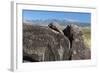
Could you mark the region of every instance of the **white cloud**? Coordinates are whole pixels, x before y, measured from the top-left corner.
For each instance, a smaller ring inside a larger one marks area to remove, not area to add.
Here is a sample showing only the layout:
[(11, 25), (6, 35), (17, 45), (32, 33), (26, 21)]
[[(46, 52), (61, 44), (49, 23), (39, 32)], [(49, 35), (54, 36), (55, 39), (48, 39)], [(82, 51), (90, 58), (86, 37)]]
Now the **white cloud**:
[(79, 22), (79, 20), (67, 18), (65, 20), (72, 22)]

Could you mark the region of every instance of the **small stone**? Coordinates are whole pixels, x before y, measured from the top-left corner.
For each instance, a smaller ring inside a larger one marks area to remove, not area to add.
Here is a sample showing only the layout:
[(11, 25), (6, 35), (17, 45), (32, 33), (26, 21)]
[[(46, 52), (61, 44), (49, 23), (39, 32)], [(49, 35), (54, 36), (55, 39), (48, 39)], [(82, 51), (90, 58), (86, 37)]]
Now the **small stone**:
[(79, 42), (79, 39), (75, 39), (75, 42)]
[(73, 54), (77, 54), (77, 53), (74, 49)]

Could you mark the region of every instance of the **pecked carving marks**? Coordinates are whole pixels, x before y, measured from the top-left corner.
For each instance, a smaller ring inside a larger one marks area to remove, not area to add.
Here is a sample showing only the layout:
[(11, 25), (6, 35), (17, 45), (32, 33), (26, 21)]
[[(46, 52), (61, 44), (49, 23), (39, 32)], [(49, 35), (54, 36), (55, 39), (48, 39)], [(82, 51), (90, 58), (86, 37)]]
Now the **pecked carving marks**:
[(92, 58), (89, 56), (91, 55), (90, 50), (90, 49), (85, 46), (83, 36), (82, 38), (83, 35), (81, 27), (80, 27), (76, 25), (72, 24), (73, 25), (68, 25), (63, 31), (65, 36), (69, 38), (71, 46), (70, 47), (70, 60), (77, 60), (88, 59)]
[(80, 27), (76, 25), (67, 25), (67, 27), (63, 29), (64, 30), (59, 29), (59, 27), (53, 24), (51, 24), (47, 26), (39, 26), (27, 25), (23, 25), (23, 60), (28, 60), (33, 62), (48, 61), (52, 61), (69, 60), (77, 60), (90, 59), (91, 57), (91, 53), (90, 49), (87, 48), (84, 43), (83, 37), (82, 37), (83, 35), (81, 27)]
[(51, 61), (64, 60), (68, 60), (69, 57), (70, 43), (67, 37), (66, 37), (61, 34), (53, 32), (49, 27), (45, 26), (37, 26), (27, 25), (23, 25), (23, 54), (24, 60), (26, 56), (27, 57), (31, 58), (31, 61)]

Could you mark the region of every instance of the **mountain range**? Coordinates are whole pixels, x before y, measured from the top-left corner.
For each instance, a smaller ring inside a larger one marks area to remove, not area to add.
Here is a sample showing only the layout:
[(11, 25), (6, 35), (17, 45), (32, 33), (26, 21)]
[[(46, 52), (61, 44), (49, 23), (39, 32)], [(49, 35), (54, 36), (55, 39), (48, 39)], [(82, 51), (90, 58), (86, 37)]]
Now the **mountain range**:
[(73, 24), (83, 27), (90, 27), (91, 25), (91, 23), (82, 22), (74, 21), (62, 20), (53, 19), (49, 19), (47, 20), (27, 20), (23, 21), (23, 23), (35, 25), (47, 26), (48, 24), (56, 22), (57, 23), (62, 26), (66, 26), (72, 24)]

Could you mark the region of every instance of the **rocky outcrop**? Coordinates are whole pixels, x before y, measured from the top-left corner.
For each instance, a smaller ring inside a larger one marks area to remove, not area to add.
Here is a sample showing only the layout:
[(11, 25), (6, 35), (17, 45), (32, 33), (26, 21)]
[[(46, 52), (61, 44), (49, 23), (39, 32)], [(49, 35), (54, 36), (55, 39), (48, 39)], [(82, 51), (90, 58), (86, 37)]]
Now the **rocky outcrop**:
[(90, 49), (85, 46), (83, 37), (82, 37), (83, 35), (81, 27), (78, 26), (73, 24), (69, 25), (68, 24), (66, 28), (62, 30), (58, 27), (61, 27), (56, 23), (52, 23), (47, 26), (43, 26), (27, 25), (23, 25), (23, 60), (25, 61), (27, 60), (33, 62), (48, 61), (52, 61), (69, 60), (79, 60), (90, 59), (91, 57), (91, 53)]
[(86, 59), (90, 59), (91, 57), (90, 49), (86, 48), (85, 44), (84, 43), (83, 36), (82, 38), (83, 35), (81, 27), (80, 27), (76, 25), (72, 24), (73, 25), (68, 25), (63, 31), (65, 36), (69, 38), (71, 46), (70, 44), (70, 58), (68, 59), (73, 60), (79, 60)]
[(63, 34), (54, 32), (52, 29), (47, 26), (37, 26), (27, 25), (23, 25), (23, 60), (27, 60), (32, 62), (47, 61), (55, 61), (64, 60), (68, 60), (69, 58), (70, 44), (69, 39), (65, 36)]

